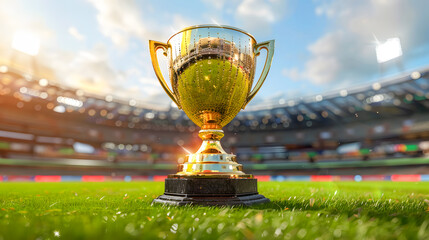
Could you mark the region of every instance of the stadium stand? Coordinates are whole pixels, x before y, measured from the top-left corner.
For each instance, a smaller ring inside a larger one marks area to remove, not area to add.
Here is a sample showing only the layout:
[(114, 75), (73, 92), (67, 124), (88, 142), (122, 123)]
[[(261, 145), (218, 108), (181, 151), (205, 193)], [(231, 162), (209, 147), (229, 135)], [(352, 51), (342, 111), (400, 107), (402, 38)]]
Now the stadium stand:
[[(429, 67), (422, 70), (354, 88), (345, 89), (330, 93), (297, 99), (280, 99), (274, 102), (251, 106), (241, 112), (224, 130), (226, 134), (222, 141), (226, 150), (235, 153), (242, 163), (323, 162), (356, 161), (365, 161), (411, 157), (421, 157), (429, 154)], [(173, 164), (183, 160), (188, 151), (195, 151), (199, 144), (198, 129), (183, 112), (174, 107), (163, 108), (146, 105), (131, 99), (117, 99), (113, 95), (99, 96), (76, 89), (67, 88), (45, 79), (39, 79), (7, 66), (0, 66), (0, 157), (4, 159), (20, 159), (41, 160), (76, 159), (112, 162), (159, 164), (168, 163)]]

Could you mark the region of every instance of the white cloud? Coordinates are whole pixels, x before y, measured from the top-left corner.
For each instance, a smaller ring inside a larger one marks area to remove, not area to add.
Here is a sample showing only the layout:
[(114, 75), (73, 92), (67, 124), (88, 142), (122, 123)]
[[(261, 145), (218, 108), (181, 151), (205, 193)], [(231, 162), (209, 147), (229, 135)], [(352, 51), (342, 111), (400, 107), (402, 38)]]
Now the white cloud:
[(317, 84), (325, 84), (329, 83), (344, 84), (367, 79), (378, 74), (378, 66), (375, 55), (374, 35), (381, 41), (393, 37), (400, 37), (404, 53), (404, 61), (410, 56), (421, 54), (420, 49), (429, 42), (429, 29), (425, 25), (429, 20), (429, 15), (425, 12), (429, 7), (429, 1), (412, 1), (406, 2), (398, 0), (367, 0), (363, 1), (343, 0), (335, 0), (323, 3), (314, 10), (317, 15), (327, 18), (333, 30), (323, 35), (308, 47), (310, 56), (301, 72), (297, 72), (293, 68), (282, 71), (289, 77), (305, 79)]
[(130, 39), (135, 38), (145, 43), (149, 38), (153, 38), (161, 40), (168, 39), (169, 36), (183, 28), (191, 25), (195, 25), (195, 21), (189, 18), (179, 14), (169, 14), (161, 21), (154, 22), (154, 19), (159, 19), (159, 16), (153, 17), (153, 12), (149, 11), (149, 4), (147, 4), (147, 8), (142, 8), (133, 0), (87, 0), (93, 5), (97, 11), (97, 21), (99, 25), (100, 31), (105, 36), (110, 38), (115, 45), (121, 48), (127, 48), (129, 44)]
[[(145, 76), (139, 69), (133, 67), (125, 71), (118, 71), (110, 64), (108, 54), (106, 48), (103, 44), (98, 44), (92, 50), (73, 52), (56, 51), (53, 53), (49, 53), (42, 56), (45, 64), (56, 70), (57, 78), (60, 84), (70, 87), (83, 90), (87, 92), (98, 94), (102, 96), (109, 94), (124, 99), (134, 99), (142, 101), (153, 101), (153, 97), (159, 95), (163, 90), (156, 79)], [(170, 101), (159, 101), (158, 104), (168, 105)]]
[[(145, 44), (149, 38), (161, 41), (166, 41), (170, 35), (185, 27), (202, 23), (193, 20), (204, 18), (206, 14), (199, 14), (190, 16), (186, 15), (172, 14), (165, 15), (163, 21), (153, 22), (161, 16), (153, 17), (154, 9), (143, 8), (133, 0), (111, 0), (107, 1), (101, 0), (88, 0), (95, 8), (97, 12), (96, 18), (99, 26), (100, 32), (107, 37), (118, 47), (122, 49), (127, 49), (130, 44), (130, 40), (137, 39)], [(253, 33), (269, 33), (272, 25), (282, 18), (285, 12), (285, 5), (284, 1), (274, 0), (254, 1), (256, 0), (235, 0), (229, 1), (219, 0), (211, 8), (221, 12), (225, 11), (227, 15), (231, 15), (236, 22), (247, 30)], [(131, 60), (139, 65), (143, 69), (139, 76), (133, 75), (133, 84), (128, 83), (136, 88), (137, 84), (141, 85), (143, 95), (150, 95), (162, 89), (153, 73), (150, 60), (145, 49), (145, 58)], [(205, 19), (218, 18), (214, 15)], [(130, 75), (125, 74), (130, 78)]]
[[(271, 33), (271, 30), (274, 24), (278, 22), (286, 15), (287, 9), (287, 1), (283, 0), (228, 0), (230, 1), (222, 0), (214, 1), (206, 0), (202, 1), (208, 6), (207, 10), (210, 17), (206, 19), (215, 24), (224, 24), (237, 26), (246, 30), (253, 34), (267, 35)], [(234, 20), (230, 24), (229, 19), (224, 16), (229, 16)]]
[[(211, 6), (215, 9), (219, 11), (220, 10), (224, 10), (225, 6), (226, 8), (225, 3), (228, 1), (224, 0), (218, 0), (214, 1), (210, 0), (203, 0), (204, 4), (205, 2), (206, 4)], [(230, 3), (234, 1), (229, 1), (229, 3)]]
[(242, 18), (246, 20), (253, 19), (257, 21), (268, 22), (266, 23), (271, 23), (275, 21), (274, 11), (273, 7), (266, 2), (262, 1), (252, 0), (245, 0), (238, 6), (237, 10), (237, 14)]
[(80, 41), (84, 40), (85, 38), (85, 36), (80, 33), (77, 29), (78, 28), (76, 28), (72, 26), (73, 27), (69, 27), (68, 31), (70, 35), (74, 37), (76, 39)]
[(193, 26), (191, 25), (196, 25), (195, 22), (181, 15), (177, 14), (173, 14), (172, 17), (172, 22), (170, 32), (172, 34), (174, 34), (186, 27)]
[[(160, 15), (152, 19), (153, 13), (149, 5), (145, 8), (140, 7), (135, 0), (111, 0), (107, 1), (101, 0), (88, 0), (95, 8), (97, 12), (97, 20), (100, 32), (107, 37), (118, 47), (124, 50), (129, 50), (130, 40), (136, 39), (146, 46), (148, 40), (152, 39), (160, 41), (165, 41), (174, 33), (185, 27), (196, 24), (189, 18), (179, 14), (170, 14), (160, 22), (154, 22), (154, 19), (160, 19)], [(164, 98), (159, 98), (159, 94), (164, 94), (161, 86), (155, 76), (146, 47), (143, 51), (129, 59), (134, 65), (121, 73), (115, 71), (109, 78), (105, 78), (106, 84), (104, 85), (106, 89), (111, 89), (117, 96), (127, 98), (133, 98), (145, 101), (155, 101), (159, 104), (168, 104), (171, 102)], [(109, 67), (113, 70), (107, 58), (102, 61), (105, 67), (104, 72), (110, 72)], [(117, 84), (113, 84), (113, 79), (115, 79)], [(165, 62), (161, 60), (161, 65)], [(134, 67), (139, 65), (139, 69)], [(98, 71), (102, 70), (98, 67)]]
[(291, 79), (293, 81), (297, 81), (301, 79), (302, 79), (301, 73), (300, 73), (298, 68), (293, 68), (289, 69), (283, 69), (281, 74), (287, 78)]
[(135, 1), (131, 0), (89, 0), (90, 3), (93, 4), (97, 11), (97, 21), (100, 27), (100, 31), (106, 36), (110, 38), (114, 44), (123, 48), (126, 48), (131, 37), (136, 37), (143, 40), (147, 30)]
[[(125, 99), (133, 98), (142, 101), (155, 102), (159, 105), (169, 105), (171, 101), (164, 92), (154, 74), (146, 48), (137, 53), (123, 54), (129, 58), (130, 65), (122, 68), (114, 66), (109, 46), (102, 44), (97, 44), (91, 49), (81, 49), (74, 52), (64, 50), (58, 42), (59, 36), (55, 36), (55, 32), (47, 28), (43, 21), (30, 18), (16, 18), (23, 10), (23, 6), (19, 2), (2, 1), (3, 6), (0, 10), (0, 19), (4, 23), (0, 29), (3, 38), (0, 38), (0, 64), (9, 64), (12, 36), (17, 29), (30, 29), (36, 31), (40, 36), (42, 45), (37, 60), (38, 65), (52, 69), (56, 73), (49, 80), (69, 88), (81, 89), (89, 93), (97, 94), (101, 96), (109, 94)], [(148, 37), (163, 41), (167, 39), (157, 37), (157, 31), (151, 31), (146, 37), (140, 27), (146, 28), (140, 17), (140, 9), (135, 6), (133, 1), (91, 1), (97, 8), (97, 18), (101, 32), (122, 47), (126, 46), (131, 38), (136, 38), (148, 42), (143, 38)], [(86, 38), (76, 27), (70, 26), (68, 30), (69, 34), (78, 40), (82, 40)], [(184, 24), (190, 23), (188, 19), (179, 15), (170, 16), (177, 21), (175, 26), (179, 27)], [(167, 25), (161, 25), (161, 32), (166, 32), (167, 38), (169, 33)], [(160, 26), (155, 24), (153, 28)], [(165, 21), (169, 23), (174, 21)]]
[(105, 46), (100, 44), (90, 50), (86, 51), (71, 52), (57, 51), (46, 55), (46, 64), (49, 64), (52, 68), (56, 70), (60, 83), (71, 87), (85, 90), (90, 92), (94, 92), (101, 94), (107, 94), (115, 90), (123, 75), (114, 70), (108, 61), (108, 55)]
[(286, 5), (285, 1), (277, 0), (243, 0), (237, 7), (234, 16), (238, 24), (242, 25), (247, 31), (251, 32), (255, 32), (263, 34), (269, 34), (271, 30), (272, 25), (281, 19), (285, 15), (286, 11)]
[(29, 17), (21, 17), (27, 15), (26, 9), (23, 9), (22, 3), (15, 1), (0, 1), (1, 6), (0, 11), (0, 20), (1, 24), (0, 31), (1, 38), (0, 39), (0, 58), (4, 58), (6, 52), (10, 50), (12, 44), (12, 40), (15, 33), (19, 31), (27, 31), (31, 32), (36, 35), (40, 38), (40, 47), (42, 48), (46, 46), (52, 47), (53, 43), (53, 39), (54, 33), (49, 29), (45, 25), (43, 21), (39, 18), (29, 20)]

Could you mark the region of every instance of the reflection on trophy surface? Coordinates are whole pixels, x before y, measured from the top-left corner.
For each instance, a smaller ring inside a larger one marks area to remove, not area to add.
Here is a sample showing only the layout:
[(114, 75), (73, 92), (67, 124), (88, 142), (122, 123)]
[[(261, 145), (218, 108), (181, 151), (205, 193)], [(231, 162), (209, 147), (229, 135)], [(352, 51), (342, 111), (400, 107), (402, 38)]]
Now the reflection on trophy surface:
[[(265, 42), (261, 44), (257, 44), (253, 36), (238, 29), (224, 26), (210, 26), (205, 25), (187, 28), (174, 35), (168, 40), (167, 44), (151, 41), (152, 58), (155, 70), (160, 81), (166, 91), (179, 108), (183, 109), (190, 119), (201, 128), (199, 135), (204, 141), (197, 153), (188, 155), (185, 163), (180, 165), (178, 175), (194, 174), (201, 175), (225, 174), (232, 175), (244, 175), (241, 165), (236, 163), (235, 155), (226, 153), (222, 148), (219, 141), (223, 136), (222, 128), (232, 120), (237, 114), (253, 97), (261, 86), (268, 72), (273, 55), (274, 41)], [(156, 50), (162, 48), (169, 59), (169, 69), (172, 91), (168, 87), (160, 73), (156, 57)], [(255, 72), (256, 58), (262, 48), (268, 49), (267, 60), (262, 75), (254, 89), (251, 91)]]
[[(249, 102), (255, 95), (262, 85), (268, 73), (272, 60), (274, 48), (274, 40), (258, 43), (253, 36), (239, 29), (227, 26), (205, 25), (200, 25), (187, 28), (175, 34), (165, 43), (150, 40), (150, 48), (152, 61), (155, 72), (163, 88), (180, 109), (184, 111), (191, 120), (201, 128), (199, 135), (203, 141), (202, 145), (196, 153), (187, 155), (185, 162), (179, 165), (179, 172), (169, 177), (181, 178), (189, 177), (253, 179), (252, 175), (245, 174), (242, 170), (242, 165), (237, 163), (235, 155), (226, 153), (220, 144), (220, 140), (224, 135), (222, 128), (232, 120)], [(172, 89), (167, 85), (160, 71), (156, 51), (162, 49), (169, 62), (168, 66)], [(267, 49), (267, 58), (261, 75), (253, 90), (252, 89), (257, 57), (261, 49)]]

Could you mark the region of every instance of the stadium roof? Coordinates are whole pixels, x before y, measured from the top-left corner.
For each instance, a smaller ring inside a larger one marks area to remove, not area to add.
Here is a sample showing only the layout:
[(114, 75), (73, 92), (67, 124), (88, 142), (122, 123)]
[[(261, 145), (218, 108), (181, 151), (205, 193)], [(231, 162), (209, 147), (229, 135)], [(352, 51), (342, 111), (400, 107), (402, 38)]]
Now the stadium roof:
[[(307, 127), (335, 123), (368, 120), (376, 118), (410, 114), (417, 112), (427, 111), (429, 107), (429, 81), (427, 77), (429, 73), (429, 67), (420, 70), (381, 80), (375, 83), (355, 87), (297, 99), (282, 99), (278, 101), (249, 107), (243, 111), (228, 125), (227, 130), (233, 131), (244, 130), (249, 128), (261, 130), (282, 128)], [(5, 66), (0, 66), (0, 83), (3, 87), (2, 95), (10, 95), (27, 102), (37, 99), (50, 103), (48, 110), (65, 113), (88, 114), (91, 120), (98, 123), (111, 122), (117, 126), (140, 127), (146, 129), (152, 124), (164, 126), (166, 130), (172, 128), (169, 126), (184, 127), (190, 127), (194, 125), (183, 112), (172, 106), (167, 107), (145, 104), (132, 99), (119, 99), (111, 95), (101, 96), (86, 93), (79, 89), (74, 89), (58, 85), (58, 83), (35, 77)]]

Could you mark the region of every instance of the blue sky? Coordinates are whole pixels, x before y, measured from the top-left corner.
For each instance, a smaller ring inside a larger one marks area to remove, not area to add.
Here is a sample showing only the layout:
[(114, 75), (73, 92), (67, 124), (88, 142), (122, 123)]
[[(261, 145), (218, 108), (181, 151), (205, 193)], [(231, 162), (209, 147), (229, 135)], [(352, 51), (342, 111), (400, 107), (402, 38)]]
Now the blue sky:
[[(171, 35), (184, 27), (200, 24), (214, 24), (229, 25), (244, 29), (254, 35), (258, 41), (276, 39), (275, 57), (270, 73), (255, 101), (287, 99), (325, 93), (375, 81), (387, 76), (429, 65), (429, 16), (426, 12), (429, 7), (428, 0), (360, 0), (301, 1), (295, 0), (225, 0), (173, 1), (91, 0), (57, 1), (50, 0), (16, 1), (0, 0), (3, 7), (0, 11), (0, 19), (4, 24), (0, 30), (0, 35), (7, 36), (0, 41), (0, 55), (9, 45), (15, 31), (24, 30), (34, 31), (41, 37), (41, 48), (37, 57), (40, 62), (54, 69), (57, 76), (55, 82), (103, 95), (109, 94), (121, 98), (132, 98), (145, 102), (169, 104), (168, 97), (162, 91), (152, 69), (148, 52), (148, 39), (166, 41)], [(376, 38), (381, 42), (394, 37), (400, 37), (404, 54), (399, 63), (391, 62), (384, 64), (382, 72), (376, 60), (375, 50)], [(266, 55), (261, 55), (258, 60), (261, 67)]]

